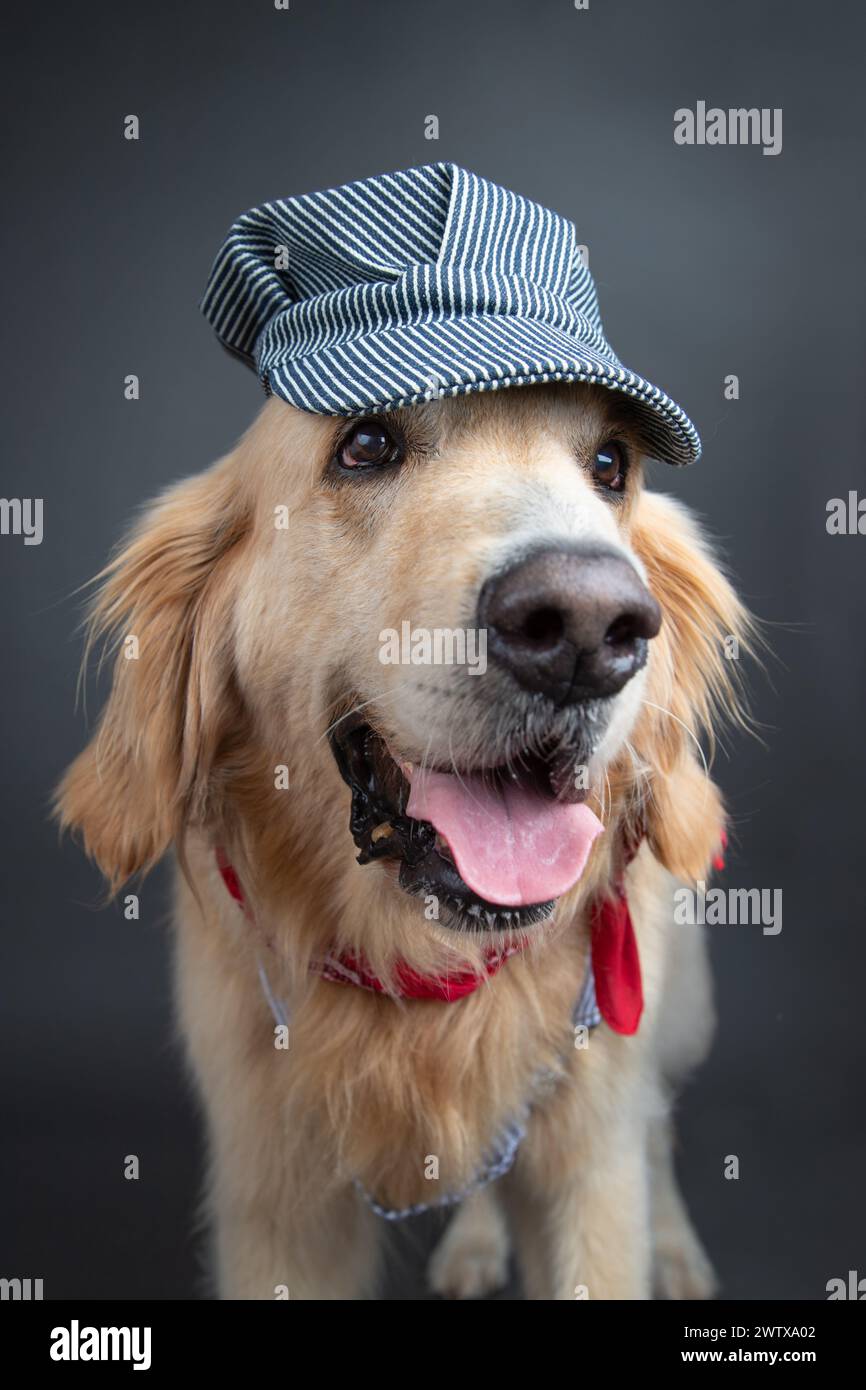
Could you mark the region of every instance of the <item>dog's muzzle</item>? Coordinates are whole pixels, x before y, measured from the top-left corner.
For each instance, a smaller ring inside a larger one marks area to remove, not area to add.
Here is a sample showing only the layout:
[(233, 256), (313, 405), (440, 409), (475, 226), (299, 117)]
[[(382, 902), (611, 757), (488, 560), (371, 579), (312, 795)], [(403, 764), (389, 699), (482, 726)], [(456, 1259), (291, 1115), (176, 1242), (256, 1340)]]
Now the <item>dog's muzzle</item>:
[(399, 884), (407, 893), (424, 898), (441, 925), (488, 930), (528, 926), (549, 916), (557, 899), (580, 877), (594, 839), (603, 827), (585, 804), (586, 791), (568, 780), (561, 749), (545, 757), (526, 754), (513, 767), (448, 772), (398, 763), (372, 726), (354, 714), (338, 722), (330, 738), (338, 768), (351, 793), (350, 827), (361, 865), (380, 859), (399, 863)]

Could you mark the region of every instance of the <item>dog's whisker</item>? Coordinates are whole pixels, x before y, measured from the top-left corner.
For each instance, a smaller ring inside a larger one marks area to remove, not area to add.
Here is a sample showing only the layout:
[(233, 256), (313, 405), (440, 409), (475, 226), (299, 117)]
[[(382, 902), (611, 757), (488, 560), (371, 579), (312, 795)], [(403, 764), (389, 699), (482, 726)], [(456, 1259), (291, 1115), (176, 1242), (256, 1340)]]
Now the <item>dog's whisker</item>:
[(342, 722), (356, 714), (370, 705), (378, 703), (382, 700), (400, 693), (408, 686), (412, 684), (412, 680), (406, 680), (390, 690), (383, 691), (367, 700), (360, 702), (333, 722), (315, 742), (315, 746), (326, 740), (330, 735)]
[(704, 774), (704, 796), (702, 804), (706, 804), (707, 796), (712, 785), (711, 777), (707, 760), (699, 740), (694, 732), (680, 719), (670, 711), (649, 701), (642, 702), (666, 714), (686, 731), (692, 739), (698, 750)]
[(604, 779), (604, 790), (605, 794), (602, 798), (601, 803), (601, 807), (602, 813), (601, 818), (604, 823), (613, 804), (613, 800), (609, 777), (606, 768), (603, 775)]
[(448, 738), (449, 754), (449, 759), (453, 773), (469, 798), (480, 808), (480, 804), (477, 799), (463, 780), (457, 766), (453, 752), (452, 729), (449, 728)]
[(680, 725), (693, 741), (698, 751), (706, 779), (710, 780), (710, 773), (708, 763), (699, 739), (693, 730), (681, 719), (668, 709), (649, 700), (642, 700), (643, 704), (664, 714)]

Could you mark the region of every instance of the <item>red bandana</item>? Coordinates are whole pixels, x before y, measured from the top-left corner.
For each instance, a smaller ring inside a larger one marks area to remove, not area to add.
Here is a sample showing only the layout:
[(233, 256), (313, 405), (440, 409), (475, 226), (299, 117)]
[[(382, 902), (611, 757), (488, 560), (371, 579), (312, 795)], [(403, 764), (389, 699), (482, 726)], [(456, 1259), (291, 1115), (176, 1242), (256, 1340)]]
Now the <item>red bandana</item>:
[(615, 1032), (631, 1036), (637, 1031), (643, 1008), (643, 995), (640, 962), (635, 933), (626, 895), (620, 887), (613, 898), (606, 898), (595, 904), (591, 910), (592, 960), (597, 1004), (604, 1020)]
[[(414, 1000), (435, 1000), (443, 1002), (454, 1002), (474, 992), (483, 981), (475, 972), (467, 971), (440, 977), (422, 975), (401, 961), (395, 971), (399, 997)], [(331, 957), (317, 964), (314, 968), (323, 978), (336, 983), (351, 984), (379, 993), (386, 993), (386, 987), (364, 964), (345, 952), (336, 958)], [(501, 953), (489, 952), (484, 967), (486, 979), (495, 974), (510, 955), (516, 954), (518, 948), (513, 947)]]
[[(613, 897), (605, 896), (591, 910), (592, 962), (598, 1008), (612, 1031), (631, 1036), (637, 1031), (643, 1008), (642, 980), (637, 941), (621, 877)], [(423, 976), (404, 963), (399, 963), (395, 972), (400, 998), (453, 1002), (473, 993), (484, 980), (495, 974), (510, 955), (516, 954), (518, 947), (512, 947), (504, 952), (490, 952), (485, 963), (485, 978), (469, 971), (441, 977)], [(377, 993), (386, 993), (386, 986), (359, 960), (348, 953), (319, 962), (313, 967), (320, 976), (334, 983), (351, 984)], [(237, 874), (220, 847), (216, 853), (218, 867), (228, 892), (247, 911), (246, 900)], [(627, 845), (623, 872), (636, 854), (640, 844), (640, 840)], [(714, 861), (715, 869), (725, 867), (721, 853)], [(726, 848), (727, 836), (722, 832), (722, 848)]]
[(636, 855), (643, 838), (642, 834), (636, 838), (626, 838), (623, 863), (613, 896), (603, 896), (591, 908), (591, 938), (592, 962), (598, 1008), (608, 1025), (622, 1035), (633, 1035), (637, 1030), (643, 1009), (642, 977), (635, 933), (624, 887), (624, 873)]

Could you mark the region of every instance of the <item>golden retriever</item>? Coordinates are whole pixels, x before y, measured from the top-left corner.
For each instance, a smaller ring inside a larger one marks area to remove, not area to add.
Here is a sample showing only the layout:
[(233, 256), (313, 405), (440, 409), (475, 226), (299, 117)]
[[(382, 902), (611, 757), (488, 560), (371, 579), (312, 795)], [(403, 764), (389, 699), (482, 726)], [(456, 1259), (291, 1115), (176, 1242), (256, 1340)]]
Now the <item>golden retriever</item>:
[[(673, 1088), (709, 1045), (712, 1006), (701, 930), (672, 924), (674, 887), (706, 877), (724, 834), (721, 798), (704, 770), (698, 737), (739, 706), (724, 641), (745, 638), (748, 618), (683, 506), (643, 488), (640, 428), (628, 397), (596, 386), (549, 384), (458, 396), (358, 421), (303, 413), (272, 397), (232, 454), (161, 496), (102, 575), (92, 632), (117, 647), (112, 691), (94, 739), (68, 771), (57, 795), (61, 823), (76, 830), (113, 888), (177, 850), (176, 990), (182, 1031), (206, 1112), (210, 1153), (209, 1202), (222, 1298), (357, 1299), (376, 1295), (388, 1215), (464, 1195), (429, 1267), (432, 1289), (449, 1296), (478, 1297), (503, 1284), (512, 1246), (529, 1299), (708, 1297), (715, 1282), (675, 1184), (669, 1112)], [(593, 912), (623, 884), (636, 934), (644, 1003), (639, 1025), (578, 1027), (572, 1011), (588, 975)], [(452, 661), (383, 661), (383, 633), (484, 630), (488, 638), (486, 671)], [(478, 1179), (516, 1116), (526, 1133), (496, 1182)], [(471, 982), (461, 997), (412, 997), (405, 980)]]

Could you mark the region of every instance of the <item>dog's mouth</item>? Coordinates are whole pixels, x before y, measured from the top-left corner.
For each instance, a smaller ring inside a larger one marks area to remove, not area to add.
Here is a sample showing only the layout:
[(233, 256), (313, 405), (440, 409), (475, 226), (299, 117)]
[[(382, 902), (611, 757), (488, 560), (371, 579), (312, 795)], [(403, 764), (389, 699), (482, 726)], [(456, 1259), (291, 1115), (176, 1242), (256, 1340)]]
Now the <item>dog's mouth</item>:
[(398, 761), (372, 726), (354, 715), (340, 721), (331, 736), (331, 745), (340, 773), (352, 792), (350, 827), (361, 865), (378, 859), (398, 861), (400, 886), (408, 893), (426, 899), (428, 914), (442, 925), (479, 930), (503, 930), (526, 927), (550, 917), (557, 899), (581, 878), (594, 840), (604, 827), (585, 803), (586, 789), (574, 770), (578, 762), (573, 752), (554, 745), (539, 754), (524, 754), (513, 766), (441, 771)]

